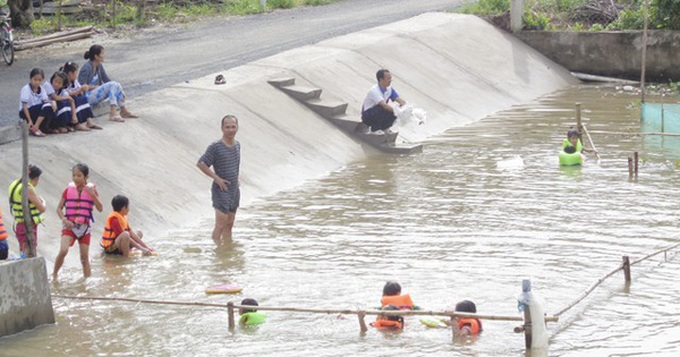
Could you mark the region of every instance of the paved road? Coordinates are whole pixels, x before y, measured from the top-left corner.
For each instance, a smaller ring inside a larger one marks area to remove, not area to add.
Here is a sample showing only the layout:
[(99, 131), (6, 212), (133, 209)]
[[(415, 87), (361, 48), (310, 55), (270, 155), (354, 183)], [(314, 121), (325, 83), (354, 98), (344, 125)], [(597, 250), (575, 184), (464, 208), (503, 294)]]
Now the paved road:
[(18, 52), (16, 62), (11, 66), (0, 65), (0, 126), (15, 124), (18, 114), (18, 100), (20, 88), (28, 82), (28, 74), (33, 67), (44, 68), (47, 77), (66, 61), (84, 62), (83, 53), (92, 43), (99, 43), (105, 46), (107, 52), (106, 67), (110, 76), (123, 84), (128, 96), (133, 97), (175, 84), (241, 65), (290, 49), (317, 42), (329, 38), (409, 18), (424, 12), (447, 10), (460, 5), (461, 0), (344, 0), (327, 6), (298, 8), (242, 17), (214, 18), (182, 27), (147, 30), (123, 40), (102, 36), (67, 44), (54, 45), (47, 48)]

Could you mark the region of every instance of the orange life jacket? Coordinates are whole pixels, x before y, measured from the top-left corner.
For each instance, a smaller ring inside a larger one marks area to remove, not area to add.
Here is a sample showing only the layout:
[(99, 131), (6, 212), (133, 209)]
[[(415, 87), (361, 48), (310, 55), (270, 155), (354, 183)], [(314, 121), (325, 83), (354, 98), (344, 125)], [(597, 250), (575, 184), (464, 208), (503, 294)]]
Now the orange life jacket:
[(77, 224), (88, 224), (93, 217), (92, 212), (94, 205), (94, 199), (84, 186), (79, 195), (78, 189), (72, 181), (67, 187), (65, 205), (66, 210), (65, 212), (65, 216), (68, 220)]
[(413, 310), (414, 305), (409, 294), (405, 294), (403, 295), (383, 296), (381, 300), (382, 306), (393, 305), (397, 307), (401, 310)]
[(112, 222), (113, 218), (116, 218), (123, 231), (130, 229), (128, 225), (127, 220), (123, 215), (116, 211), (113, 211), (107, 218), (104, 229), (101, 243), (102, 247), (106, 249), (112, 245), (117, 237), (115, 232), (112, 227)]
[(403, 328), (403, 326), (402, 322), (384, 319), (379, 319), (374, 322), (370, 325), (376, 328), (388, 329), (399, 330)]
[(478, 319), (474, 318), (461, 318), (459, 319), (458, 320), (458, 328), (461, 329), (466, 326), (469, 328), (470, 334), (475, 335), (482, 331), (482, 325), (480, 321)]
[(8, 234), (5, 226), (3, 220), (2, 216), (2, 212), (0, 209), (0, 241), (4, 240), (8, 238)]

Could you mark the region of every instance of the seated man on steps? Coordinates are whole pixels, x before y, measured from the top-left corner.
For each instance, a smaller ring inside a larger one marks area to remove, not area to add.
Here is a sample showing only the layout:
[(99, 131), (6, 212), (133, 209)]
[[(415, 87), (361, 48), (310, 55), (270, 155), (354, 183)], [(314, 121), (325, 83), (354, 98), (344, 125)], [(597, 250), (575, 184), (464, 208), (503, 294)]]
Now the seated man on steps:
[(390, 72), (384, 68), (377, 71), (376, 76), (378, 83), (370, 89), (362, 105), (362, 122), (373, 132), (380, 130), (386, 130), (391, 127), (396, 119), (393, 108), (387, 103), (391, 100), (396, 102), (403, 107), (406, 103), (391, 86), (392, 77)]

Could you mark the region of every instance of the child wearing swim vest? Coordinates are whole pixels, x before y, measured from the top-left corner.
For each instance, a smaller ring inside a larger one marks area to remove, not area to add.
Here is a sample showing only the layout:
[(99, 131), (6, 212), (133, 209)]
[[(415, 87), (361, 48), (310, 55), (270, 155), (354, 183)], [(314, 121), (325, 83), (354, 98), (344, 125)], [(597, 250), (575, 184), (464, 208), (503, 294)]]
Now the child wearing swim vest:
[(154, 250), (142, 241), (143, 231), (136, 231), (132, 230), (128, 222), (127, 216), (129, 212), (129, 199), (122, 195), (116, 195), (111, 201), (113, 212), (110, 213), (106, 221), (101, 243), (102, 248), (106, 254), (129, 256), (131, 247), (139, 249), (143, 255), (152, 255)]
[(82, 163), (77, 163), (72, 169), (72, 181), (63, 192), (57, 208), (57, 213), (62, 221), (62, 232), (60, 249), (55, 261), (53, 275), (53, 279), (56, 281), (58, 273), (71, 246), (77, 241), (79, 242), (80, 258), (83, 269), (84, 278), (91, 276), (91, 269), (89, 261), (89, 246), (91, 238), (91, 222), (93, 218), (92, 212), (95, 207), (101, 213), (102, 207), (95, 185), (87, 182), (89, 175), (89, 169), (87, 165)]
[(2, 215), (2, 211), (0, 209), (0, 260), (6, 260), (8, 256), (8, 245), (6, 239), (8, 238), (8, 234), (6, 228), (4, 224)]
[[(392, 330), (402, 330), (404, 327), (404, 320), (403, 316), (387, 315), (378, 315), (376, 321), (370, 324), (371, 326), (379, 329)], [(387, 305), (382, 307), (381, 311), (399, 311), (400, 309), (393, 305)]]
[(383, 295), (381, 301), (381, 306), (384, 307), (388, 305), (396, 306), (400, 310), (413, 310), (415, 307), (413, 303), (409, 294), (401, 295), (401, 288), (400, 284), (394, 281), (388, 281), (385, 285), (383, 289)]
[[(14, 217), (15, 224), (13, 228), (19, 243), (20, 252), (22, 257), (25, 257), (28, 246), (28, 235), (25, 222), (21, 196), (22, 196), (22, 179), (15, 179), (9, 186), (8, 193), (11, 212)], [(28, 169), (28, 191), (29, 211), (33, 221), (33, 242), (35, 251), (37, 251), (38, 239), (38, 225), (44, 221), (43, 214), (46, 209), (43, 199), (39, 196), (36, 189), (40, 181), (42, 170), (36, 165), (29, 164)]]
[[(255, 309), (251, 309), (241, 308), (239, 310), (240, 317), (239, 324), (245, 326), (251, 326), (258, 325), (264, 323), (266, 319), (266, 314), (259, 312)], [(254, 299), (250, 298), (246, 298), (241, 301), (241, 305), (254, 306), (259, 306), (258, 302)]]
[[(447, 322), (455, 329), (457, 329), (457, 335), (465, 336), (466, 335), (475, 335), (479, 334), (482, 330), (482, 324), (480, 320), (476, 318), (468, 317), (452, 317), (450, 322)], [(464, 300), (457, 303), (455, 307), (455, 312), (459, 312), (470, 313), (476, 314), (477, 311), (475, 303), (469, 300)]]

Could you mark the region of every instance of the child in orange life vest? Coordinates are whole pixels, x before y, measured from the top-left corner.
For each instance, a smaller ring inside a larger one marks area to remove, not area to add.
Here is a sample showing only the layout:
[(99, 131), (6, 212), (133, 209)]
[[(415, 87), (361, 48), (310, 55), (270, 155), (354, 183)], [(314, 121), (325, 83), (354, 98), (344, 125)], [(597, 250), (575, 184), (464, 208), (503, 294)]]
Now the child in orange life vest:
[(7, 243), (8, 233), (5, 226), (3, 222), (2, 212), (0, 209), (0, 260), (6, 260), (8, 256), (8, 245)]
[[(402, 330), (404, 327), (404, 320), (403, 316), (385, 315), (378, 315), (376, 321), (370, 324), (371, 326), (379, 329), (388, 330)], [(386, 311), (397, 311), (401, 310), (396, 306), (392, 305), (383, 306), (381, 310)]]
[(53, 275), (53, 279), (56, 280), (60, 269), (68, 252), (70, 246), (74, 244), (76, 240), (79, 242), (80, 256), (81, 263), (83, 267), (83, 272), (85, 279), (91, 275), (91, 270), (89, 260), (89, 250), (92, 215), (93, 208), (96, 208), (101, 213), (102, 207), (95, 185), (87, 182), (89, 175), (89, 169), (87, 165), (80, 163), (74, 166), (72, 170), (72, 181), (63, 192), (57, 208), (57, 213), (63, 222), (60, 250), (55, 260)]
[(394, 281), (388, 281), (385, 285), (383, 289), (383, 296), (381, 300), (381, 306), (384, 307), (388, 305), (396, 306), (400, 310), (414, 310), (414, 305), (409, 294), (401, 295), (401, 288), (400, 284)]
[[(446, 323), (449, 324), (455, 329), (457, 329), (457, 335), (463, 335), (461, 336), (471, 335), (475, 335), (479, 334), (482, 330), (482, 324), (480, 320), (476, 318), (466, 317), (452, 317), (450, 321)], [(475, 303), (469, 300), (464, 300), (457, 303), (455, 307), (455, 312), (473, 313), (473, 314), (477, 312)]]
[(102, 238), (101, 245), (106, 254), (114, 254), (121, 255), (128, 257), (131, 247), (141, 250), (144, 255), (151, 255), (153, 250), (142, 241), (143, 233), (140, 231), (133, 231), (129, 225), (127, 220), (127, 216), (129, 212), (129, 202), (128, 198), (122, 195), (116, 195), (111, 201), (113, 211), (107, 218)]

